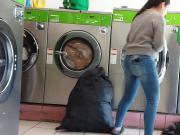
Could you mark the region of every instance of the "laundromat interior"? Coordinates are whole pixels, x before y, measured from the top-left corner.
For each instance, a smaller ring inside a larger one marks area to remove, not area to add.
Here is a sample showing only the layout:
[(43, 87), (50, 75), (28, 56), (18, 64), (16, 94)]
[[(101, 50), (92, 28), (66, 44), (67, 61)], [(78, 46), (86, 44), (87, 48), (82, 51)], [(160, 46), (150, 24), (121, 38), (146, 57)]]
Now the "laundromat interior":
[[(114, 125), (117, 110), (119, 102), (123, 95), (124, 81), (124, 73), (122, 63), (124, 59), (123, 50), (133, 19), (136, 14), (147, 1), (147, 0), (71, 0), (76, 2), (81, 2), (88, 5), (84, 6), (80, 5), (82, 9), (69, 8), (74, 5), (66, 5), (70, 0), (1, 0), (0, 3), (0, 135), (110, 135), (112, 131), (104, 130), (98, 130), (100, 124), (99, 119), (102, 119), (97, 112), (95, 103), (99, 101), (94, 101), (100, 92), (95, 93), (93, 83), (99, 82), (98, 78), (100, 74), (104, 74), (103, 79), (112, 85), (96, 86), (106, 90), (110, 87), (111, 92), (105, 91), (103, 96), (111, 100), (107, 103), (103, 100), (101, 104), (108, 104), (109, 114), (106, 118), (104, 112), (99, 112), (105, 121), (111, 119), (112, 125)], [(160, 84), (160, 98), (154, 125), (153, 135), (161, 135), (165, 129), (174, 129), (172, 135), (180, 135), (176, 132), (180, 131), (180, 7), (180, 0), (171, 0), (165, 19), (165, 36), (166, 44), (162, 51), (159, 53), (156, 67)], [(147, 102), (141, 85), (135, 100), (129, 109), (123, 122), (124, 131), (121, 135), (146, 135), (144, 132), (144, 110)], [(97, 125), (96, 128), (85, 128), (88, 130), (81, 130), (76, 128), (66, 129), (56, 129), (61, 125), (65, 125), (64, 119), (70, 115), (69, 112), (73, 110), (72, 104), (81, 104), (79, 107), (75, 108), (77, 113), (71, 116), (72, 119), (78, 117), (80, 118), (86, 116), (87, 122), (92, 116), (98, 118), (92, 123), (82, 123), (85, 121), (80, 120), (75, 124), (76, 126)], [(99, 73), (93, 72), (97, 80), (92, 81), (88, 81), (87, 72), (97, 68), (102, 66), (103, 72)], [(88, 89), (83, 91), (91, 95), (94, 94), (92, 98), (86, 94), (86, 98), (74, 91), (77, 90), (82, 93), (80, 87), (84, 86), (83, 82), (87, 82)], [(95, 106), (91, 108), (90, 104), (81, 103), (83, 100), (91, 101)], [(80, 98), (73, 100), (73, 94)], [(85, 111), (80, 107), (87, 108)], [(110, 93), (112, 96), (105, 96)], [(100, 100), (102, 95), (99, 95)]]

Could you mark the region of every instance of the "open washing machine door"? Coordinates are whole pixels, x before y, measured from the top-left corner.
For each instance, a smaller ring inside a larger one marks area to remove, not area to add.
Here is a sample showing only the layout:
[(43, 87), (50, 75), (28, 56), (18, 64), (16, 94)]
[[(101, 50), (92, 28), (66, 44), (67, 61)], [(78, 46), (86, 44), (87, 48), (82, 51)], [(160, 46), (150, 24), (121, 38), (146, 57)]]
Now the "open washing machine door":
[(94, 68), (100, 64), (101, 58), (101, 49), (99, 44), (97, 40), (90, 34), (86, 32), (82, 31), (70, 31), (62, 36), (57, 43), (55, 49), (54, 54), (55, 62), (59, 69), (66, 75), (70, 77), (78, 77), (84, 73), (86, 71)]
[(24, 72), (30, 70), (35, 64), (38, 58), (39, 52), (38, 44), (35, 38), (28, 30), (24, 29), (24, 35), (23, 44), (22, 59), (22, 71)]
[(163, 80), (167, 69), (169, 64), (169, 58), (170, 60), (169, 56), (169, 52), (167, 46), (167, 44), (165, 44), (163, 49), (159, 54), (159, 56), (157, 62), (157, 68), (159, 79), (160, 84)]
[(16, 66), (17, 60), (17, 53), (16, 42), (12, 32), (10, 28), (7, 24), (7, 23), (0, 19), (0, 102), (2, 102), (6, 100), (10, 94), (12, 89), (11, 86), (13, 86), (13, 80), (15, 75), (17, 64)]

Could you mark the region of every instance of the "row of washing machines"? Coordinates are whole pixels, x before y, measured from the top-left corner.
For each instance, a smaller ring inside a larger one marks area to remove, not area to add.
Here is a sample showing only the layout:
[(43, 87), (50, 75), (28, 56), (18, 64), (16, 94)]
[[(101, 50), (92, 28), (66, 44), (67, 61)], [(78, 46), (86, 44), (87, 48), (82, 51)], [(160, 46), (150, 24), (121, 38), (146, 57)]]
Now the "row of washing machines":
[[(40, 103), (51, 104), (66, 105), (70, 93), (77, 81), (79, 76), (83, 74), (84, 72), (97, 66), (103, 66), (107, 75), (109, 75), (114, 87), (114, 97), (113, 108), (116, 109), (119, 101), (123, 93), (123, 71), (121, 67), (121, 62), (123, 59), (122, 49), (126, 41), (126, 37), (130, 28), (130, 25), (133, 17), (137, 11), (130, 9), (114, 9), (113, 16), (111, 13), (87, 12), (61, 9), (57, 10), (45, 9), (41, 10), (27, 8), (25, 12), (24, 44), (23, 49), (23, 65), (22, 88), (22, 102), (29, 103)], [(161, 81), (161, 98), (158, 111), (164, 113), (174, 113), (180, 112), (178, 107), (179, 87), (180, 52), (180, 48), (176, 40), (176, 32), (177, 26), (180, 26), (178, 19), (180, 15), (179, 13), (170, 13), (167, 17), (168, 26), (167, 27), (167, 45), (159, 55), (159, 60), (157, 65), (157, 69), (159, 73), (159, 78)], [(145, 104), (143, 92), (140, 92), (131, 110), (139, 111), (143, 111)]]
[(50, 10), (26, 9), (25, 12), (24, 45), (23, 50), (23, 65), (22, 88), (22, 102), (37, 103), (55, 104), (66, 105), (70, 93), (77, 81), (79, 76), (86, 71), (90, 69), (94, 68), (99, 65), (104, 67), (107, 74), (108, 74), (108, 70), (111, 26), (112, 15), (108, 13), (83, 12), (63, 9), (57, 10)]

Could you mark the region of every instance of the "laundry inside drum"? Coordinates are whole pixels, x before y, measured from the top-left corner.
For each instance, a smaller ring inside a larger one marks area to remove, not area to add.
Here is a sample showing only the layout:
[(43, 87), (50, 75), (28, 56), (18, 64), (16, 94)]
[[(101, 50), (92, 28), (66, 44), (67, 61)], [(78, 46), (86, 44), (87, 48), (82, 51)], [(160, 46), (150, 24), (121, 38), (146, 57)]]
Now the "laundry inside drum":
[(65, 62), (66, 66), (67, 66), (72, 69), (75, 70), (82, 70), (88, 67), (91, 63), (93, 59), (93, 51), (91, 47), (89, 42), (81, 38), (76, 38), (72, 39), (66, 43), (65, 47), (63, 48), (63, 52), (67, 52), (63, 55), (63, 58)]

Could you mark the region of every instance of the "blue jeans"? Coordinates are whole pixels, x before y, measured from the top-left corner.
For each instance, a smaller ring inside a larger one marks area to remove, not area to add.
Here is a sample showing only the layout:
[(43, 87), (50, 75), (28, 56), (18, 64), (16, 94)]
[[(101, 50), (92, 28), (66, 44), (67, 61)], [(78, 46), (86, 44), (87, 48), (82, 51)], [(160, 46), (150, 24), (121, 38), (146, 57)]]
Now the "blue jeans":
[(119, 104), (117, 112), (116, 119), (115, 127), (121, 127), (126, 113), (133, 102), (136, 96), (139, 89), (140, 85), (141, 84), (144, 90), (145, 95), (146, 99), (146, 106), (144, 114), (144, 119), (145, 135), (153, 135), (154, 122), (155, 120), (158, 105), (160, 96), (160, 86), (158, 78), (158, 75), (156, 67), (156, 63), (154, 59), (149, 56), (143, 55), (129, 55), (125, 57), (123, 65), (125, 79), (125, 83), (124, 94)]

